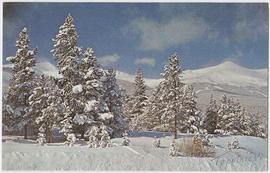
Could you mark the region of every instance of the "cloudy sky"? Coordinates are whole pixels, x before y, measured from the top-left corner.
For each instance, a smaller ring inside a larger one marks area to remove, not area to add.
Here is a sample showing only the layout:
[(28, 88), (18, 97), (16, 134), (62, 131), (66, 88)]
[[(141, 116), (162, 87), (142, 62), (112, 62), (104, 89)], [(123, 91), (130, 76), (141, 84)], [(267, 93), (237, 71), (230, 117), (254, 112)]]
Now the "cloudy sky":
[[(176, 51), (180, 55), (183, 69), (195, 69), (218, 64), (228, 60), (249, 68), (268, 68), (268, 7), (266, 3), (251, 4), (212, 3), (112, 3), (4, 3), (3, 8), (3, 57), (15, 55), (16, 50), (15, 43), (18, 38), (18, 34), (23, 27), (27, 27), (31, 42), (32, 47), (38, 46), (39, 52), (37, 56), (38, 61), (48, 60), (53, 64), (57, 64), (50, 52), (53, 47), (53, 43), (51, 39), (55, 37), (58, 32), (59, 26), (63, 24), (69, 11), (74, 18), (74, 22), (79, 36), (78, 44), (85, 50), (89, 47), (93, 48), (97, 57), (104, 68), (113, 67), (118, 70), (134, 74), (138, 65), (142, 66), (145, 77), (159, 78), (164, 66), (168, 61), (168, 57)], [(4, 64), (8, 63), (3, 59)]]

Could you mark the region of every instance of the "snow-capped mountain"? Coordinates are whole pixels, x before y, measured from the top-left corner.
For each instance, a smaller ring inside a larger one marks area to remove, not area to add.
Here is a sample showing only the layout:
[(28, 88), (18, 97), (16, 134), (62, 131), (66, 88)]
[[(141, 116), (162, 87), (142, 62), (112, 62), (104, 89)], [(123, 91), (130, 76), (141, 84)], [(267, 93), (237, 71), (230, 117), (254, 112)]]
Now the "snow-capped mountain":
[(267, 69), (258, 69), (260, 70), (249, 69), (233, 63), (229, 61), (224, 62), (224, 63), (214, 66), (196, 70), (188, 70), (184, 71), (183, 80), (187, 83), (203, 83), (220, 84), (224, 84), (241, 87), (240, 86), (244, 87), (249, 86), (258, 86), (262, 87), (267, 86)]

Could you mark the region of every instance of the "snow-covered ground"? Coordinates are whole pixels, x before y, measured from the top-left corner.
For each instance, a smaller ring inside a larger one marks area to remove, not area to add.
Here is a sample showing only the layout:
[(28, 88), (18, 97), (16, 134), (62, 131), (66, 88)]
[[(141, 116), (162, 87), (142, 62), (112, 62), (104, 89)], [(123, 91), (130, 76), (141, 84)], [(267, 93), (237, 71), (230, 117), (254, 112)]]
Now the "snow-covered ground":
[[(32, 140), (25, 140), (21, 137), (7, 136), (3, 136), (2, 151), (2, 169), (5, 170), (137, 170), (184, 171), (206, 171), (210, 170), (217, 171), (235, 171), (239, 170), (244, 171), (267, 171), (267, 140), (262, 138), (239, 136), (240, 149), (236, 149), (228, 152), (227, 147), (227, 142), (232, 140), (233, 136), (216, 136), (211, 140), (215, 146), (215, 157), (200, 158), (190, 157), (185, 157), (180, 153), (175, 157), (169, 157), (169, 145), (172, 140), (173, 135), (156, 132), (143, 132), (131, 134), (130, 138), (131, 142), (131, 146), (121, 146), (122, 138), (112, 139), (113, 147), (102, 149), (88, 148), (86, 142), (78, 142), (72, 147), (68, 147), (61, 143), (52, 143), (42, 147)], [(155, 148), (152, 145), (154, 135), (161, 139), (161, 148)], [(191, 135), (185, 135), (182, 134), (177, 141), (178, 144), (184, 137), (191, 137)]]

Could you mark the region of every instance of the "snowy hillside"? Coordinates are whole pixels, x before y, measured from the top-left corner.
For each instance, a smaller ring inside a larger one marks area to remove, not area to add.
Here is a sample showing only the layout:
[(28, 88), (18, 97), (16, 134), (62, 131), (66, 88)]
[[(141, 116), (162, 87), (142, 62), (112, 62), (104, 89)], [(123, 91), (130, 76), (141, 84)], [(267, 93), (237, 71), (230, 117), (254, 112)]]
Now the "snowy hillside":
[[(267, 141), (262, 138), (238, 136), (240, 149), (234, 149), (230, 152), (227, 148), (227, 142), (232, 140), (232, 136), (217, 136), (212, 139), (214, 146), (215, 156), (211, 157), (190, 157), (184, 156), (181, 152), (174, 157), (169, 156), (169, 145), (172, 140), (172, 136), (163, 135), (163, 133), (153, 132), (143, 132), (133, 134), (130, 138), (131, 142), (131, 146), (121, 146), (121, 138), (112, 139), (113, 147), (102, 149), (88, 148), (85, 142), (79, 142), (72, 147), (68, 147), (61, 143), (52, 143), (42, 147), (32, 140), (25, 140), (20, 137), (13, 137), (3, 136), (2, 151), (3, 151), (2, 160), (2, 166), (3, 170), (104, 170), (141, 170), (148, 171), (152, 170), (159, 171), (267, 171)], [(155, 148), (152, 145), (154, 135), (161, 139), (161, 148)], [(178, 144), (185, 138), (192, 137), (188, 135), (179, 135)]]

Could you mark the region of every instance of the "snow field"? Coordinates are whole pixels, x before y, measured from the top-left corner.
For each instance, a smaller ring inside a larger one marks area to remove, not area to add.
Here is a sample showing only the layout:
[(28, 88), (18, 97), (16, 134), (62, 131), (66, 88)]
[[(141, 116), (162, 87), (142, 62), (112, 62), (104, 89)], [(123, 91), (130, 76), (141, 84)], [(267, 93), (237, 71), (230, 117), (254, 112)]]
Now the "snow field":
[[(2, 169), (5, 170), (140, 170), (149, 171), (153, 170), (158, 171), (263, 171), (267, 170), (267, 140), (255, 137), (239, 136), (240, 149), (229, 151), (227, 149), (227, 142), (233, 140), (233, 136), (215, 136), (211, 141), (215, 144), (216, 158), (205, 158), (185, 157), (180, 153), (175, 157), (169, 157), (169, 147), (172, 140), (173, 136), (167, 136), (157, 135), (162, 133), (145, 132), (141, 134), (129, 137), (131, 144), (130, 146), (121, 146), (122, 138), (112, 139), (113, 147), (107, 148), (88, 148), (86, 142), (78, 142), (72, 147), (64, 146), (64, 143), (57, 143), (47, 144), (43, 147), (30, 140), (16, 140), (17, 137), (2, 136), (5, 142), (3, 142)], [(152, 146), (153, 136), (160, 137), (161, 145), (159, 149)], [(179, 144), (183, 137), (192, 137), (189, 135), (180, 135), (180, 139), (175, 140)]]

